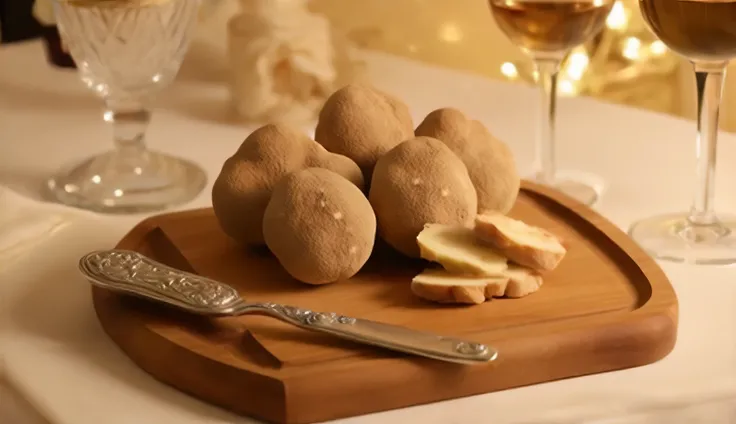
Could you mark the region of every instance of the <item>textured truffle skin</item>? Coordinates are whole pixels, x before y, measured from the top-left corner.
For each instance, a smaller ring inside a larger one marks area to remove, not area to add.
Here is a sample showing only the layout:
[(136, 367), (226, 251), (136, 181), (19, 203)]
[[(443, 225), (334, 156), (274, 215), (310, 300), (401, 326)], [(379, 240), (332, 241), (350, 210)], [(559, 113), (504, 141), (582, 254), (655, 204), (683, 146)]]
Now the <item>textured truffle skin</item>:
[(369, 85), (363, 83), (348, 85), (334, 92), (326, 101), (320, 113), (314, 139), (329, 151), (351, 158), (363, 171), (365, 181), (369, 183), (375, 163), (381, 156), (401, 142), (414, 136), (414, 126), (408, 107), (400, 100)]
[(472, 226), (477, 210), (477, 195), (464, 164), (452, 151), (439, 140), (428, 137), (417, 137), (401, 143), (379, 159), (373, 173), (369, 197), (377, 218), (379, 235), (392, 247), (406, 256), (418, 258), (421, 254), (416, 239), (426, 223)]
[(214, 212), (220, 226), (227, 235), (241, 244), (251, 246), (264, 245), (262, 229), (263, 216), (274, 186), (277, 182), (290, 173), (310, 167), (318, 167), (331, 170), (346, 178), (362, 191), (364, 187), (364, 181), (359, 168), (353, 161), (346, 157), (326, 151), (323, 147), (298, 130), (282, 124), (268, 124), (256, 130), (247, 137), (233, 156), (226, 160), (214, 184), (212, 192), (212, 203)]
[(376, 231), (376, 219), (370, 204), (362, 192), (353, 184), (341, 176), (329, 170), (317, 168), (308, 168), (285, 177), (276, 186), (266, 209), (263, 222), (263, 234), (268, 247), (288, 273), (297, 280), (314, 285), (331, 283), (348, 279), (357, 273), (367, 261), (372, 252)]
[(437, 138), (447, 145), (465, 164), (478, 196), (478, 212), (495, 211), (505, 214), (510, 211), (517, 198), (521, 181), (512, 152), (507, 145), (493, 136), (483, 124), (476, 120), (471, 120), (461, 112), (452, 108), (443, 108), (431, 112), (416, 129), (416, 135)]

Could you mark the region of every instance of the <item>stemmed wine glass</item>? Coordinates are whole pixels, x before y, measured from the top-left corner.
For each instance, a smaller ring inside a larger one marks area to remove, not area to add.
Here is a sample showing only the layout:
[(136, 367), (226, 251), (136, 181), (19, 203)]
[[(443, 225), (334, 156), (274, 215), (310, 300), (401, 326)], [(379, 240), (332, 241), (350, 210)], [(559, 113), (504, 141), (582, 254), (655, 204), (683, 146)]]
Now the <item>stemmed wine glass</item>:
[(640, 245), (656, 258), (695, 264), (727, 264), (736, 263), (736, 218), (732, 216), (717, 216), (714, 210), (714, 191), (719, 110), (727, 64), (736, 56), (736, 0), (639, 0), (640, 8), (645, 21), (654, 34), (673, 51), (689, 60), (693, 64), (697, 89), (696, 190), (690, 212), (658, 216), (636, 222), (628, 232)]
[(542, 93), (542, 105), (536, 149), (537, 161), (537, 171), (533, 178), (540, 183), (553, 186), (584, 203), (590, 205), (598, 200), (599, 194), (594, 187), (580, 181), (560, 178), (556, 169), (555, 146), (555, 134), (557, 79), (561, 63), (570, 50), (590, 39), (601, 31), (614, 4), (614, 0), (488, 0), (494, 19), (503, 33), (534, 60)]
[(205, 187), (206, 179), (204, 171), (194, 163), (146, 149), (145, 135), (151, 116), (149, 109), (153, 96), (175, 78), (185, 54), (198, 12), (199, 0), (53, 0), (58, 29), (78, 67), (82, 81), (105, 101), (103, 120), (111, 124), (115, 149), (85, 161), (61, 172), (48, 181), (48, 189), (54, 198), (63, 203), (96, 211), (130, 213), (160, 210), (193, 199)]

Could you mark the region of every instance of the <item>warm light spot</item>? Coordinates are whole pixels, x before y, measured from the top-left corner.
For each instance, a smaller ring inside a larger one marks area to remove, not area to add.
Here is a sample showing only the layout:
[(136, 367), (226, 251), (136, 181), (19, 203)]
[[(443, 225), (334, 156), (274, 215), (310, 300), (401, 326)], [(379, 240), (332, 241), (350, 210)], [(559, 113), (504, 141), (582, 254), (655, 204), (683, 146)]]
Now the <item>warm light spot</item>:
[(667, 49), (666, 45), (661, 41), (659, 40), (655, 40), (655, 41), (651, 43), (649, 49), (651, 53), (658, 56), (662, 55), (666, 53)]
[(343, 214), (342, 213), (338, 211), (333, 214), (333, 217), (337, 220), (341, 220), (343, 218)]
[(452, 43), (460, 42), (463, 38), (463, 34), (460, 28), (454, 23), (449, 22), (441, 25), (440, 30), (440, 39), (447, 42)]
[(324, 200), (320, 200), (320, 206), (321, 208), (325, 208), (326, 206), (326, 202)]
[(124, 193), (123, 190), (119, 189), (115, 189), (113, 193), (115, 197), (122, 197)]
[(518, 77), (518, 71), (516, 67), (513, 63), (508, 62), (504, 62), (501, 66), (500, 70), (503, 75), (511, 79), (514, 79)]
[(570, 78), (574, 80), (579, 80), (582, 78), (585, 71), (589, 63), (589, 59), (585, 52), (575, 52), (568, 57), (567, 67), (566, 71)]
[(625, 9), (623, 5), (619, 0), (614, 5), (612, 9), (607, 18), (606, 25), (610, 28), (616, 30), (622, 30), (626, 28), (628, 18)]
[(416, 185), (420, 185), (421, 183), (421, 179), (419, 178), (415, 178), (412, 180), (412, 184), (416, 186)]
[(625, 58), (632, 60), (637, 60), (640, 56), (641, 41), (635, 37), (628, 37), (624, 43), (622, 54)]
[(576, 90), (574, 85), (571, 81), (567, 80), (562, 80), (559, 84), (559, 88), (560, 94), (566, 95), (570, 95), (575, 94)]
[(91, 177), (91, 181), (96, 184), (99, 184), (101, 182), (101, 178), (100, 175), (95, 175)]
[(357, 252), (357, 246), (353, 245), (351, 247), (350, 245), (349, 252), (351, 254), (356, 254)]
[(441, 195), (442, 197), (446, 197), (449, 196), (449, 190), (447, 188), (443, 188), (441, 191)]

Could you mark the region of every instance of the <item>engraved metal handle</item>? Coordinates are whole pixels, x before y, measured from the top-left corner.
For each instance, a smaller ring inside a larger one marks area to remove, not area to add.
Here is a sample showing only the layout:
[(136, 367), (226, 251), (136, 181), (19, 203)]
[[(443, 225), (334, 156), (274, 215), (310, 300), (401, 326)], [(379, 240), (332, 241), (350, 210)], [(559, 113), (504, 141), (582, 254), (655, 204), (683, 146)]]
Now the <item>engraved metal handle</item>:
[(157, 262), (137, 252), (124, 250), (109, 250), (90, 253), (80, 258), (79, 269), (91, 283), (100, 287), (162, 302), (196, 314), (219, 316), (230, 316), (246, 314), (267, 315), (305, 329), (330, 334), (337, 337), (357, 342), (444, 361), (469, 364), (486, 363), (496, 360), (498, 352), (489, 346), (469, 341), (421, 332), (398, 326), (325, 312), (316, 312), (291, 306), (267, 302), (261, 303), (247, 303), (239, 295), (235, 289), (221, 282), (181, 271)]

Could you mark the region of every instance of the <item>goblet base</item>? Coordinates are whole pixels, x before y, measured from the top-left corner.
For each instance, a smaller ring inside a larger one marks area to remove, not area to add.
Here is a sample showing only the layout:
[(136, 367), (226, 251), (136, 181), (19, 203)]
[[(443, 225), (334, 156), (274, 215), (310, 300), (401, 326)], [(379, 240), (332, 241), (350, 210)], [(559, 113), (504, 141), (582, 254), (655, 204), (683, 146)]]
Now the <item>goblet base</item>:
[(696, 224), (689, 219), (689, 213), (656, 216), (636, 222), (629, 228), (629, 235), (643, 248), (651, 255), (657, 259), (680, 263), (710, 265), (726, 265), (736, 263), (736, 216), (721, 216), (712, 224)]
[(160, 211), (192, 200), (202, 191), (206, 184), (206, 174), (200, 167), (189, 161), (152, 151), (145, 151), (127, 155), (120, 152), (114, 151), (90, 158), (81, 163), (62, 171), (47, 181), (48, 194), (55, 200), (64, 204), (103, 213), (139, 213)]
[(591, 206), (599, 201), (601, 194), (601, 190), (593, 185), (575, 178), (571, 175), (565, 175), (573, 172), (558, 172), (554, 181), (550, 183), (538, 174), (532, 175), (530, 180), (539, 184), (551, 186), (556, 189), (586, 205)]

